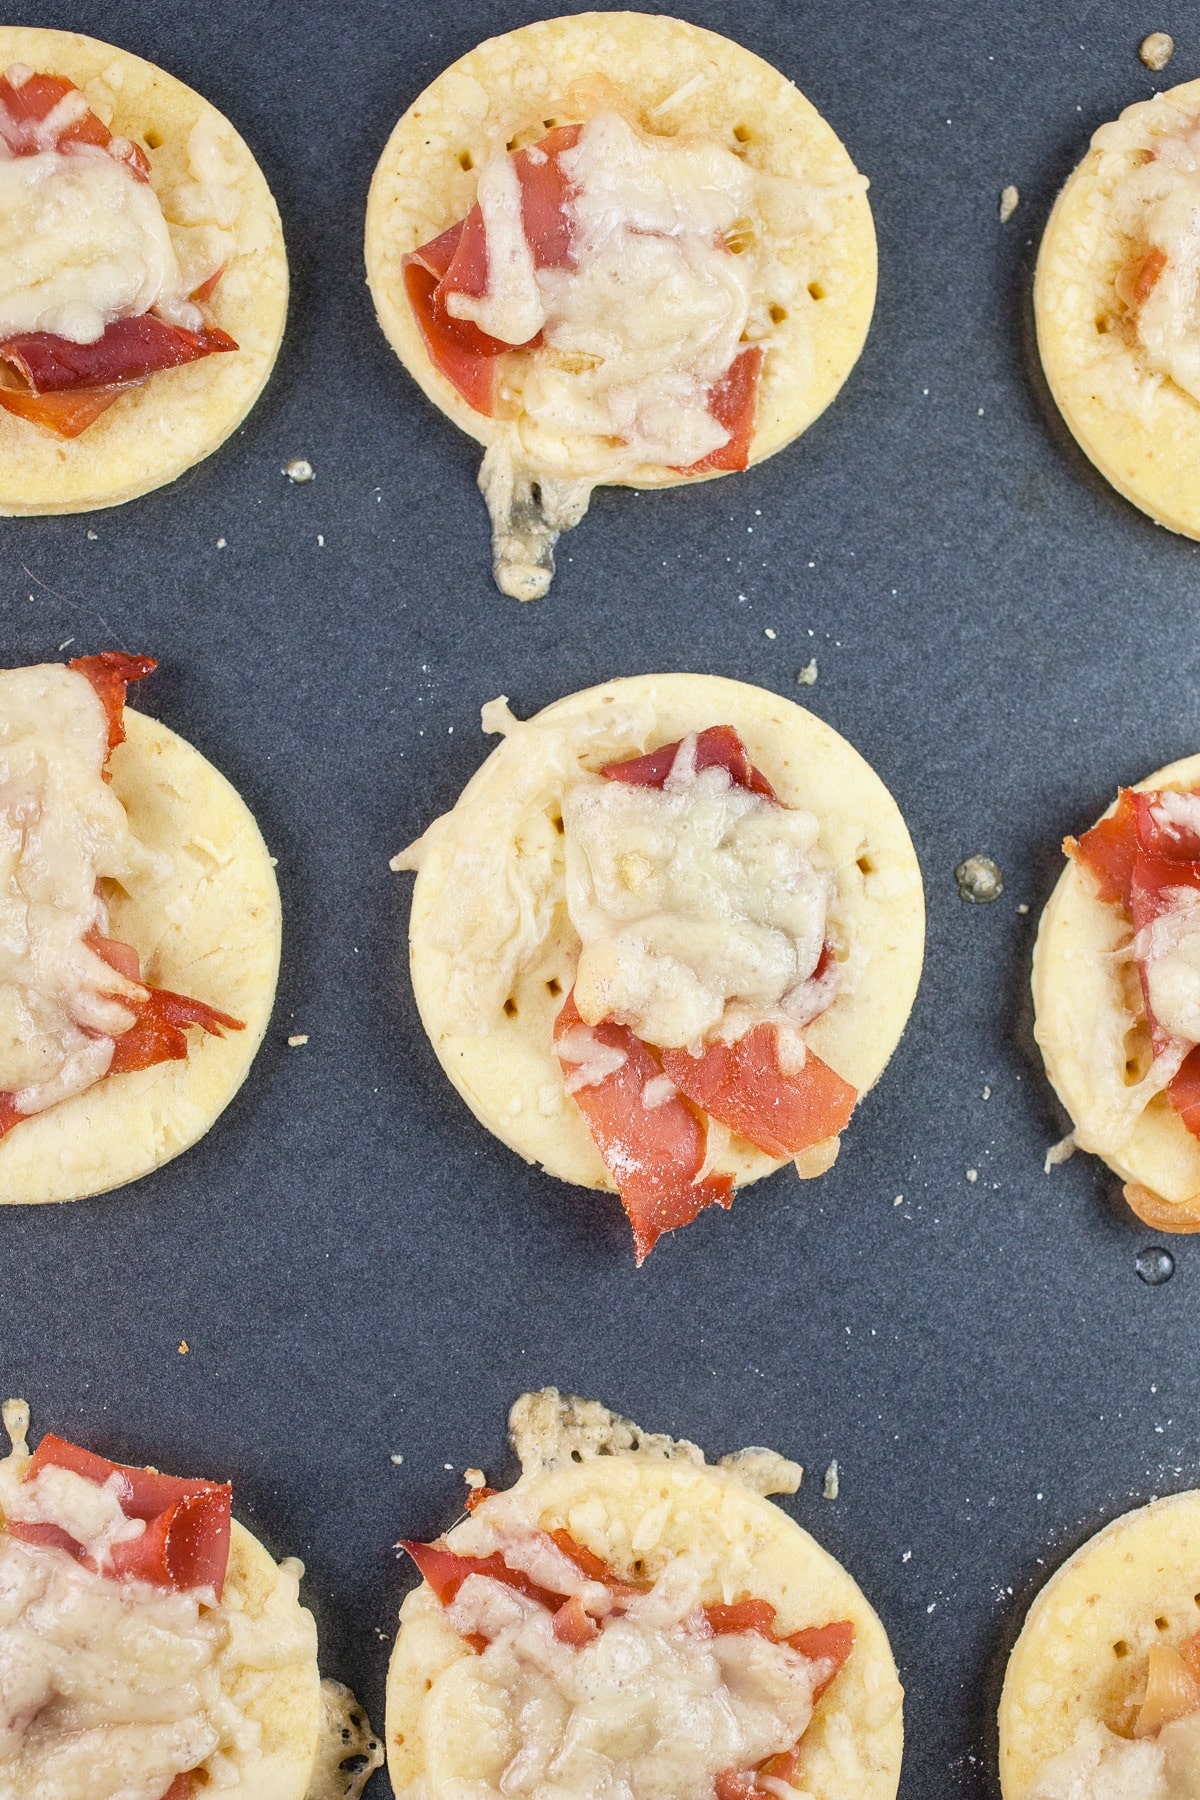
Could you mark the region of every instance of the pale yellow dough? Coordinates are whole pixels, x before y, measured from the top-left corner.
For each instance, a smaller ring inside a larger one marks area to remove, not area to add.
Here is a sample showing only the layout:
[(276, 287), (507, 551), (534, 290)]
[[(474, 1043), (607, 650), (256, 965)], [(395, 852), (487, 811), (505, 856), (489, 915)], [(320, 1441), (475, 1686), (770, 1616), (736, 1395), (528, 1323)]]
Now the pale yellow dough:
[(137, 948), (145, 981), (188, 995), (244, 1021), (245, 1029), (218, 1038), (189, 1027), (189, 1058), (113, 1077), (17, 1125), (0, 1142), (0, 1203), (71, 1200), (119, 1187), (162, 1165), (197, 1141), (209, 1129), (243, 1082), (270, 1018), (280, 955), (280, 905), (272, 862), (254, 819), (231, 785), (200, 753), (163, 725), (127, 707), (127, 740), (114, 751), (110, 763), (114, 791), (126, 808), (135, 837), (161, 859), (153, 878), (139, 883), (135, 894), (113, 887), (110, 896), (110, 935)]
[[(236, 352), (214, 354), (183, 367), (160, 372), (123, 395), (76, 439), (69, 441), (0, 409), (0, 514), (63, 513), (92, 510), (123, 502), (170, 482), (218, 448), (249, 412), (270, 374), (281, 342), (287, 309), (287, 264), (277, 207), (252, 153), (230, 123), (205, 99), (164, 71), (129, 52), (69, 31), (0, 26), (0, 71), (15, 63), (72, 79), (113, 134), (127, 137), (147, 149), (153, 181), (186, 275), (193, 268), (198, 281), (209, 271), (208, 249), (217, 244), (225, 269), (210, 305), (216, 323), (240, 345)], [(197, 188), (189, 172), (188, 137), (199, 126), (221, 159), (219, 192), (196, 212)]]
[[(1140, 360), (1137, 346), (1127, 331), (1114, 284), (1120, 270), (1140, 248), (1118, 228), (1111, 199), (1116, 182), (1142, 159), (1138, 150), (1095, 143), (1063, 187), (1047, 225), (1039, 254), (1034, 293), (1039, 351), (1049, 386), (1068, 426), (1088, 457), (1118, 491), (1164, 526), (1192, 537), (1200, 537), (1200, 403), (1169, 379), (1151, 373)], [(1120, 122), (1164, 136), (1200, 116), (1200, 79), (1126, 109)]]
[(1043, 1764), (1073, 1744), (1080, 1729), (1099, 1722), (1120, 1736), (1129, 1737), (1145, 1685), (1148, 1651), (1155, 1643), (1176, 1648), (1200, 1628), (1200, 1494), (1194, 1491), (1159, 1500), (1115, 1520), (1080, 1548), (1053, 1576), (1033, 1603), (1009, 1661), (999, 1708), (1000, 1777), (1003, 1800), (1024, 1800)]
[[(782, 1632), (849, 1619), (856, 1630), (851, 1656), (821, 1701), (802, 1740), (797, 1786), (812, 1800), (891, 1800), (897, 1792), (903, 1743), (902, 1692), (884, 1627), (855, 1581), (810, 1535), (727, 1466), (708, 1466), (695, 1446), (645, 1438), (633, 1427), (618, 1434), (650, 1447), (621, 1448), (604, 1435), (598, 1450), (581, 1433), (561, 1458), (522, 1457), (526, 1469), (516, 1487), (485, 1503), (477, 1516), (501, 1521), (506, 1509), (519, 1508), (521, 1518), (536, 1508), (537, 1523), (547, 1530), (564, 1529), (621, 1575), (652, 1579), (672, 1557), (691, 1551), (711, 1555), (717, 1569), (703, 1604), (756, 1597), (774, 1604)], [(385, 1732), (389, 1775), (399, 1800), (427, 1769), (420, 1714), (429, 1678), (471, 1652), (448, 1623), (432, 1590), (423, 1582), (400, 1607), (400, 1629), (389, 1667)], [(444, 1735), (433, 1748), (441, 1770), (458, 1761), (469, 1778), (469, 1721), (462, 1720), (460, 1753)], [(564, 1396), (564, 1406), (599, 1415), (603, 1408)], [(560, 1398), (552, 1389), (518, 1403), (513, 1418), (530, 1399)]]
[[(806, 1043), (861, 1094), (875, 1083), (900, 1039), (917, 990), (924, 951), (924, 897), (919, 865), (899, 809), (877, 774), (841, 736), (813, 714), (762, 689), (713, 675), (670, 674), (619, 679), (564, 698), (536, 715), (538, 722), (569, 725), (580, 732), (613, 704), (649, 702), (656, 724), (646, 743), (597, 743), (588, 766), (666, 744), (712, 725), (731, 724), (784, 805), (811, 811), (820, 820), (820, 845), (836, 869), (837, 893), (831, 915), (839, 927), (839, 957), (854, 957), (854, 971), (828, 1010), (803, 1031)], [(511, 995), (512, 1013), (498, 1009), (484, 1035), (464, 1033), (449, 993), (451, 954), (443, 938), (446, 891), (458, 840), (451, 812), (448, 829), (435, 833), (417, 879), (410, 920), (410, 967), (420, 1015), (444, 1069), (479, 1121), (519, 1154), (567, 1182), (614, 1191), (579, 1108), (566, 1095), (552, 1040), (553, 1021), (573, 983), (579, 946), (564, 903), (534, 964), (520, 972)], [(734, 1135), (713, 1163), (744, 1185), (781, 1167), (779, 1161)], [(506, 782), (503, 763), (495, 752), (464, 790), (461, 804)], [(540, 838), (561, 863), (561, 844), (547, 818)]]
[[(1033, 961), (1034, 1032), (1051, 1082), (1073, 1122), (1077, 1146), (1097, 1153), (1123, 1181), (1139, 1184), (1168, 1203), (1178, 1204), (1200, 1194), (1200, 1146), (1163, 1092), (1152, 1098), (1124, 1133), (1112, 1131), (1109, 1096), (1141, 1076), (1149, 1064), (1149, 1035), (1132, 965), (1115, 955), (1131, 943), (1131, 925), (1121, 909), (1098, 898), (1088, 876), (1075, 860), (1069, 860), (1042, 916)], [(1174, 763), (1133, 785), (1142, 790), (1169, 788), (1187, 791), (1200, 786), (1199, 754)]]
[[(486, 446), (495, 437), (496, 422), (474, 411), (430, 361), (403, 287), (402, 258), (466, 216), (474, 201), (479, 168), (518, 131), (590, 77), (605, 76), (615, 85), (645, 131), (664, 134), (705, 133), (742, 152), (749, 164), (770, 174), (822, 185), (845, 182), (857, 173), (848, 152), (814, 107), (779, 71), (735, 42), (682, 20), (633, 12), (583, 13), (531, 24), (480, 44), (439, 76), (400, 118), (383, 152), (371, 185), (366, 226), (367, 275), (380, 323), (397, 354), (427, 394), (456, 424)], [(799, 277), (800, 300), (776, 327), (764, 365), (750, 462), (772, 455), (806, 429), (834, 398), (859, 356), (870, 322), (876, 290), (876, 246), (870, 207), (862, 191), (829, 196), (827, 231), (796, 235), (778, 245), (778, 260)], [(701, 478), (649, 463), (618, 485), (667, 486)], [(662, 105), (699, 77), (677, 103)]]

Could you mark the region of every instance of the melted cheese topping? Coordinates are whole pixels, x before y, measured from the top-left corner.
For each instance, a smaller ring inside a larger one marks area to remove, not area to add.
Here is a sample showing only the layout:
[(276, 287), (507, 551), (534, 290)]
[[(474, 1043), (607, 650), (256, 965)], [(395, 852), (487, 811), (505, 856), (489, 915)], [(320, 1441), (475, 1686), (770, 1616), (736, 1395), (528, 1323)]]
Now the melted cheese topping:
[(1119, 1737), (1097, 1722), (1081, 1727), (1072, 1746), (1046, 1763), (1020, 1800), (1191, 1800), (1200, 1789), (1200, 1716), (1193, 1715), (1165, 1726), (1155, 1739), (1129, 1740)]
[[(633, 1800), (711, 1800), (714, 1781), (723, 1771), (744, 1770), (795, 1745), (813, 1716), (812, 1666), (801, 1654), (754, 1633), (711, 1635), (699, 1609), (714, 1572), (707, 1557), (694, 1553), (672, 1559), (646, 1594), (627, 1602), (621, 1616), (607, 1616), (598, 1636), (577, 1650), (557, 1641), (548, 1610), (489, 1577), (469, 1576), (446, 1613), (459, 1634), (481, 1633), (491, 1640), (480, 1655), (458, 1660), (436, 1677), (422, 1707), (422, 1737), (429, 1753), (420, 1788), (429, 1796), (459, 1794), (461, 1721), (470, 1719), (471, 1793), (480, 1796), (529, 1796), (531, 1800), (571, 1800), (609, 1792)], [(557, 1592), (576, 1595), (598, 1616), (607, 1610), (608, 1590), (588, 1581), (539, 1534), (473, 1522), (469, 1554), (503, 1549), (506, 1561)], [(440, 1768), (437, 1745), (450, 1744), (453, 1767)], [(460, 1533), (455, 1548), (469, 1551)]]
[(83, 941), (90, 931), (106, 934), (107, 914), (96, 883), (105, 878), (125, 880), (146, 862), (132, 838), (124, 810), (102, 777), (108, 754), (108, 719), (104, 708), (87, 677), (56, 664), (0, 672), (0, 1091), (14, 1094), (18, 1111), (35, 1113), (101, 1080), (111, 1062), (114, 1038), (133, 1025), (135, 1015), (123, 1001), (143, 993), (102, 961)]
[(1147, 991), (1150, 1008), (1159, 1026), (1173, 1038), (1190, 1046), (1200, 1043), (1200, 892), (1191, 888), (1171, 890), (1171, 905), (1140, 932), (1135, 940), (1135, 954), (1145, 961)]
[[(114, 1580), (84, 1568), (62, 1549), (28, 1545), (0, 1531), (0, 1689), (5, 1697), (0, 1734), (0, 1800), (160, 1800), (178, 1774), (193, 1770), (215, 1790), (238, 1785), (256, 1759), (262, 1728), (231, 1696), (236, 1692), (252, 1704), (256, 1671), (275, 1669), (313, 1652), (304, 1616), (296, 1606), (299, 1564), (281, 1565), (281, 1582), (261, 1615), (252, 1621), (236, 1604), (218, 1605), (212, 1592), (170, 1593), (140, 1581)], [(14, 1452), (0, 1464), (0, 1503), (5, 1517), (55, 1522), (96, 1551), (145, 1526), (121, 1519), (111, 1484), (102, 1487), (71, 1471), (49, 1468), (27, 1483), (20, 1478), (30, 1458), (22, 1437), (28, 1410), (10, 1403), (4, 1417), (14, 1435)]]
[[(1192, 119), (1179, 121), (1176, 131), (1168, 135), (1148, 134), (1138, 146), (1147, 158), (1123, 174), (1113, 188), (1112, 203), (1118, 226), (1141, 251), (1160, 251), (1167, 262), (1147, 296), (1131, 308), (1131, 320), (1143, 362), (1151, 371), (1169, 378), (1195, 398), (1200, 399), (1200, 125)], [(1116, 146), (1124, 120), (1097, 133), (1096, 144)]]
[(698, 1050), (718, 1036), (731, 1043), (764, 1019), (803, 1026), (833, 997), (812, 980), (824, 945), (830, 877), (813, 866), (819, 826), (813, 815), (777, 805), (734, 784), (722, 768), (695, 769), (695, 734), (683, 740), (663, 790), (583, 777), (564, 796), (567, 906), (582, 945), (574, 988), (577, 1007), (587, 1023), (613, 1017), (652, 1045)]
[[(0, 145), (0, 338), (45, 331), (80, 344), (96, 342), (112, 320), (163, 306), (177, 317), (182, 301), (180, 272), (170, 233), (155, 190), (107, 152), (91, 146), (63, 152), (48, 148), (28, 156), (5, 156)], [(184, 322), (199, 323), (200, 314), (193, 306)]]
[[(694, 733), (684, 740), (665, 789), (638, 788), (590, 773), (583, 761), (603, 762), (643, 749), (653, 734), (649, 708), (609, 707), (585, 730), (519, 722), (500, 700), (483, 709), (484, 729), (507, 734), (487, 781), (392, 862), (392, 868), (419, 868), (426, 845), (449, 833), (456, 848), (438, 940), (449, 958), (447, 977), (462, 1030), (483, 1034), (492, 1030), (519, 972), (533, 964), (564, 900), (581, 946), (575, 981), (576, 1004), (587, 1023), (614, 1016), (651, 1044), (694, 1047), (718, 1037), (731, 1042), (760, 1022), (776, 1023), (784, 1052), (797, 1067), (805, 1054), (797, 1031), (833, 1000), (840, 964), (816, 979), (834, 888), (812, 814), (775, 805), (732, 785), (722, 769), (694, 770)], [(616, 1053), (579, 1028), (564, 1040), (571, 1090), (597, 1082), (619, 1065)], [(561, 810), (562, 836), (553, 829), (546, 814)]]

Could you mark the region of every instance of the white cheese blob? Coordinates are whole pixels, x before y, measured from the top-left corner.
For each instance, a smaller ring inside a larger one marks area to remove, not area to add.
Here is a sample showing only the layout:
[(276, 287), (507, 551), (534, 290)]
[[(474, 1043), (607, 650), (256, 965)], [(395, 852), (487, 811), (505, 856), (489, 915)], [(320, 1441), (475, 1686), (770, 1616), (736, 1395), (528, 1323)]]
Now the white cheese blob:
[[(700, 1557), (682, 1556), (669, 1563), (649, 1592), (626, 1603), (621, 1616), (608, 1616), (595, 1639), (576, 1650), (554, 1638), (550, 1611), (488, 1577), (470, 1576), (446, 1611), (451, 1623), (461, 1634), (482, 1633), (492, 1640), (480, 1655), (460, 1659), (436, 1676), (422, 1706), (421, 1727), (427, 1760), (419, 1788), (428, 1798), (465, 1794), (463, 1750), (468, 1748), (472, 1797), (528, 1796), (530, 1800), (582, 1800), (602, 1793), (630, 1800), (711, 1800), (714, 1781), (723, 1772), (751, 1769), (767, 1757), (793, 1748), (813, 1715), (812, 1666), (804, 1657), (755, 1633), (711, 1635), (698, 1608), (709, 1571)], [(554, 1590), (588, 1592), (595, 1589), (567, 1565)]]
[(724, 769), (695, 767), (695, 733), (683, 741), (662, 790), (584, 775), (564, 795), (566, 905), (581, 945), (575, 981), (575, 1002), (588, 1024), (612, 1017), (655, 1046), (699, 1049), (717, 1037), (732, 1043), (758, 1022), (803, 1025), (833, 997), (823, 990), (815, 1004), (813, 978), (824, 947), (831, 877), (814, 863), (819, 826), (812, 814), (780, 806), (733, 783)]
[(1154, 1739), (1129, 1740), (1118, 1737), (1097, 1721), (1080, 1727), (1073, 1745), (1044, 1764), (1021, 1800), (1191, 1800), (1200, 1789), (1200, 1717), (1192, 1715), (1165, 1726)]
[(81, 344), (96, 342), (112, 320), (180, 300), (180, 272), (168, 227), (153, 188), (107, 152), (91, 146), (64, 153), (51, 149), (20, 157), (0, 156), (0, 337), (45, 331)]
[[(1168, 377), (1195, 398), (1200, 399), (1200, 124), (1193, 118), (1179, 120), (1175, 131), (1167, 135), (1146, 133), (1141, 145), (1148, 159), (1127, 170), (1113, 187), (1112, 203), (1117, 223), (1136, 247), (1137, 255), (1157, 251), (1166, 256), (1166, 263), (1146, 298), (1133, 308), (1131, 316), (1143, 363), (1154, 372)], [(1103, 131), (1097, 135), (1097, 143), (1109, 143)], [(1121, 293), (1130, 302), (1133, 294)]]
[(1159, 1027), (1173, 1038), (1190, 1046), (1200, 1042), (1200, 891), (1186, 887), (1170, 891), (1171, 905), (1136, 936), (1134, 953), (1144, 962), (1147, 994), (1150, 1010)]
[(110, 968), (83, 940), (92, 930), (106, 936), (107, 913), (96, 883), (105, 877), (123, 881), (145, 865), (145, 855), (131, 836), (125, 812), (103, 775), (108, 753), (108, 717), (87, 676), (58, 664), (0, 672), (0, 1092), (13, 1093), (18, 1111), (35, 1113), (92, 1085), (108, 1071), (114, 1038), (130, 1028), (136, 1016), (127, 1003), (145, 992)]

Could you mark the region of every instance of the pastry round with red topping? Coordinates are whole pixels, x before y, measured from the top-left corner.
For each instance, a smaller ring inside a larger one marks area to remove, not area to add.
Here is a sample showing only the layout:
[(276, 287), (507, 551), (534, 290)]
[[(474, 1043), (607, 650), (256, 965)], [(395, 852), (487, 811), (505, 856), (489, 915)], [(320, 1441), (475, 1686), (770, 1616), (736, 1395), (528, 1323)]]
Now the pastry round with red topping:
[(243, 139), (215, 107), (171, 75), (122, 49), (67, 31), (3, 26), (0, 30), (0, 514), (63, 513), (116, 505), (171, 481), (216, 449), (245, 417), (272, 371), (284, 328), (289, 281), (278, 211), (261, 171)]
[(1191, 81), (1128, 108), (1094, 134), (1089, 152), (1066, 182), (1047, 224), (1039, 255), (1034, 294), (1039, 351), (1050, 390), (1078, 444), (1107, 480), (1158, 523), (1195, 538), (1200, 535), (1200, 335), (1193, 305), (1200, 264), (1200, 241), (1195, 224), (1200, 198), (1200, 81)]
[(279, 1563), (231, 1514), (231, 1485), (120, 1464), (49, 1433), (29, 1452), (29, 1408), (11, 1399), (2, 1410), (13, 1448), (0, 1462), (0, 1566), (6, 1598), (4, 1630), (5, 1692), (15, 1697), (6, 1724), (0, 1782), (10, 1794), (116, 1800), (195, 1800), (213, 1790), (263, 1800), (294, 1800), (334, 1792), (331, 1769), (361, 1750), (362, 1777), (345, 1772), (335, 1790), (353, 1800), (382, 1756), (347, 1689), (319, 1678), (315, 1622), (298, 1597), (303, 1565), (293, 1558)]
[(1187, 1492), (1154, 1501), (1111, 1522), (1062, 1565), (1035, 1599), (1009, 1661), (999, 1708), (1000, 1777), (1003, 1800), (1091, 1800), (1092, 1796), (1162, 1800), (1196, 1791), (1200, 1762), (1200, 1492)]
[(902, 1753), (902, 1692), (883, 1625), (850, 1574), (766, 1496), (796, 1491), (802, 1471), (769, 1450), (745, 1450), (710, 1466), (696, 1445), (650, 1434), (599, 1405), (547, 1389), (518, 1399), (509, 1421), (523, 1473), (512, 1489), (472, 1491), (469, 1516), (433, 1544), (405, 1543), (425, 1580), (405, 1598), (388, 1677), (385, 1739), (395, 1795), (440, 1800), (468, 1792), (552, 1791), (566, 1800), (602, 1793), (669, 1794), (679, 1800), (744, 1800), (796, 1790), (815, 1800), (894, 1800)]
[(1200, 755), (1178, 761), (1125, 790), (1092, 829), (1064, 843), (1069, 859), (1042, 917), (1033, 962), (1034, 1030), (1050, 1080), (1073, 1122), (1073, 1145), (1099, 1155), (1124, 1183), (1125, 1198), (1141, 1219), (1161, 1231), (1200, 1231), (1200, 896)]
[(378, 163), (368, 204), (367, 273), (381, 325), (396, 352), (432, 401), (487, 449), (480, 481), (492, 516), (495, 575), (502, 590), (524, 600), (544, 594), (552, 576), (554, 539), (581, 519), (595, 485), (664, 486), (734, 471), (771, 455), (804, 431), (834, 398), (862, 349), (874, 304), (877, 254), (865, 182), (834, 132), (788, 78), (740, 45), (680, 19), (616, 11), (540, 21), (482, 43), (439, 76), (401, 117)]
[(230, 784), (199, 752), (163, 724), (124, 706), (125, 684), (154, 668), (152, 659), (109, 654), (0, 673), (0, 911), (6, 925), (0, 949), (0, 1203), (75, 1199), (113, 1189), (152, 1171), (200, 1139), (231, 1100), (248, 1071), (271, 1014), (280, 952), (280, 906), (272, 861), (251, 813)]
[(878, 776), (843, 738), (805, 709), (760, 689), (719, 677), (677, 674), (620, 679), (562, 699), (522, 724), (500, 700), (484, 708), (484, 728), (505, 737), (450, 810), (392, 864), (419, 870), (410, 920), (410, 964), (420, 1015), (444, 1069), (478, 1118), (509, 1146), (563, 1180), (618, 1192), (632, 1223), (639, 1262), (660, 1235), (791, 1159), (804, 1177), (829, 1168), (857, 1097), (875, 1083), (902, 1034), (920, 977), (925, 922), (920, 870), (899, 809)]

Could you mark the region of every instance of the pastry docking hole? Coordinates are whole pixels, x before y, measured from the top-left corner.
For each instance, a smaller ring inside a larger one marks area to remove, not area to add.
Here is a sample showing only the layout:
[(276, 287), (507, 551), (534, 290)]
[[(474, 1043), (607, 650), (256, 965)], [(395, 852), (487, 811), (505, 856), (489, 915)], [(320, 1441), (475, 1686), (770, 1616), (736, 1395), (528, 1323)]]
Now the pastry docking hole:
[(868, 876), (876, 872), (876, 866), (872, 857), (865, 853), (858, 857), (856, 865), (859, 870), (864, 876)]
[(1156, 1629), (1163, 1633), (1169, 1630), (1169, 1620), (1163, 1616), (1159, 1616), (1155, 1621)]
[(510, 995), (506, 1000), (504, 1004), (503, 1010), (506, 1016), (510, 1018), (516, 1017), (518, 1012), (518, 1007), (514, 998)]
[(751, 130), (743, 124), (734, 126), (732, 134), (735, 140), (740, 144), (747, 144), (751, 139)]
[(811, 298), (815, 301), (820, 301), (826, 297), (827, 291), (823, 284), (819, 281), (813, 281), (808, 284), (808, 292)]
[(1124, 1659), (1128, 1654), (1128, 1643), (1124, 1640), (1117, 1640), (1112, 1646), (1114, 1656), (1118, 1659)]
[(546, 981), (545, 986), (548, 993), (553, 996), (559, 995), (562, 991), (561, 984), (555, 976)]
[(144, 133), (144, 141), (147, 147), (152, 150), (160, 148), (164, 141), (161, 133), (153, 128)]
[(769, 317), (773, 323), (779, 324), (785, 321), (788, 317), (787, 309), (777, 303), (770, 306), (769, 313)]
[(470, 172), (474, 167), (474, 163), (473, 158), (469, 150), (465, 150), (460, 153), (458, 160), (460, 168), (465, 172)]

